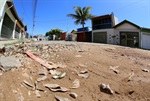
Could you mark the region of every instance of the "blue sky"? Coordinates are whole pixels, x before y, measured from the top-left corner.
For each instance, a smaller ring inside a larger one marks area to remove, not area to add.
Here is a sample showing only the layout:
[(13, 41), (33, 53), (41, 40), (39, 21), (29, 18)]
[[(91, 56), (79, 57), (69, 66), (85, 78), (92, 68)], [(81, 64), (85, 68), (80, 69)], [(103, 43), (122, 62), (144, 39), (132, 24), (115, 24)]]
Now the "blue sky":
[[(80, 7), (90, 6), (93, 8), (92, 9), (90, 13), (96, 16), (104, 15), (107, 14), (111, 14), (111, 12), (114, 12), (115, 16), (119, 17), (118, 18), (119, 23), (120, 22), (126, 19), (142, 27), (150, 28), (150, 0), (38, 0), (36, 9), (36, 13), (35, 16), (36, 16), (35, 20), (34, 35), (41, 34), (45, 35), (46, 32), (50, 30), (55, 28), (59, 28), (63, 30), (64, 32), (68, 31), (69, 32), (74, 29), (76, 29), (82, 27), (81, 25), (75, 25), (74, 23), (74, 19), (67, 17), (67, 14), (72, 13), (74, 13), (74, 11), (73, 7), (76, 6), (82, 6)], [(15, 7), (18, 13), (19, 17), (23, 19), (23, 23), (27, 25), (28, 29), (27, 33), (28, 32), (31, 36), (32, 35), (33, 17), (33, 9), (34, 1), (36, 0), (14, 0)], [(87, 21), (85, 26), (87, 26), (91, 27), (91, 20)]]

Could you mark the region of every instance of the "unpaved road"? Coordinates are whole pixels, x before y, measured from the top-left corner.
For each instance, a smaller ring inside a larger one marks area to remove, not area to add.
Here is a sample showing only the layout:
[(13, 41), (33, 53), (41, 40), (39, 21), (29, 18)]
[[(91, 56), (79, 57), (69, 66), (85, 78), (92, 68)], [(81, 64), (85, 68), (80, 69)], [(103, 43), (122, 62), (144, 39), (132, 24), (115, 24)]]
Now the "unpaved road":
[[(55, 96), (59, 96), (67, 98), (71, 101), (150, 101), (150, 72), (144, 72), (142, 69), (150, 70), (150, 51), (133, 48), (112, 45), (83, 43), (71, 42), (61, 42), (63, 41), (58, 42), (44, 41), (46, 42), (29, 43), (23, 46), (31, 50), (35, 54), (49, 62), (53, 62), (53, 64), (58, 65), (64, 68), (58, 68), (55, 70), (62, 72), (66, 72), (66, 77), (59, 79), (53, 79), (51, 74), (48, 74), (46, 79), (37, 83), (36, 80), (42, 75), (38, 75), (39, 71), (47, 70), (42, 66), (38, 63), (31, 59), (25, 54), (21, 53), (16, 54), (21, 61), (23, 65), (23, 67), (6, 72), (0, 71), (0, 101), (56, 101)], [(44, 86), (44, 84), (57, 84), (61, 86), (70, 89), (66, 92), (54, 92)], [(33, 85), (36, 83), (37, 87), (43, 90), (38, 92), (41, 96), (39, 99), (36, 95), (36, 91), (24, 86), (23, 83), (24, 79)], [(101, 83), (108, 84), (114, 93), (112, 94), (108, 94), (100, 90), (99, 86)], [(84, 78), (77, 75), (77, 72), (81, 71), (87, 71), (89, 75), (89, 78)], [(72, 84), (75, 79), (78, 79), (80, 82), (80, 87), (75, 89), (71, 88), (73, 84)], [(74, 92), (79, 96), (75, 99), (69, 96), (70, 92)], [(113, 70), (109, 68), (115, 69)]]

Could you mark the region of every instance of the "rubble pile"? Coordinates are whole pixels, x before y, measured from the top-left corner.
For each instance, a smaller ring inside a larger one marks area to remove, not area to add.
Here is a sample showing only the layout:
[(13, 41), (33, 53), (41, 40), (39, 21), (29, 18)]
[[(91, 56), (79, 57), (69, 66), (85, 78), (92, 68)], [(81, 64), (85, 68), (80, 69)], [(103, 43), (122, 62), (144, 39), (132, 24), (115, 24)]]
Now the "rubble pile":
[[(149, 74), (149, 65), (135, 64), (135, 61), (138, 62), (137, 56), (131, 58), (127, 57), (127, 53), (123, 52), (115, 52), (117, 48), (100, 46), (78, 43), (80, 44), (72, 43), (58, 43), (48, 44), (26, 43), (22, 43), (9, 46), (4, 46), (0, 47), (0, 100), (9, 101), (9, 100), (16, 101), (106, 101), (130, 101), (149, 100), (149, 81), (150, 83)], [(148, 63), (148, 57), (140, 63)], [(119, 47), (117, 51), (123, 51)], [(138, 93), (145, 89), (143, 93)], [(6, 98), (6, 94), (10, 95)], [(125, 63), (122, 62), (124, 59)], [(126, 54), (122, 55), (119, 54)]]

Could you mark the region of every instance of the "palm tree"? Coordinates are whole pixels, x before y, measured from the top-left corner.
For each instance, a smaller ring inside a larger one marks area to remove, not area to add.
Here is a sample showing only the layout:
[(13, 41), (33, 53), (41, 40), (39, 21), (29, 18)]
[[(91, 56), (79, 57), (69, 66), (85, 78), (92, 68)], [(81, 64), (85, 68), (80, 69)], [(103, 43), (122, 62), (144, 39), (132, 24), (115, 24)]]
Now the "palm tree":
[(76, 6), (74, 7), (75, 13), (76, 14), (69, 14), (66, 16), (71, 17), (74, 19), (76, 19), (74, 23), (77, 24), (81, 24), (83, 29), (84, 37), (84, 41), (85, 39), (85, 35), (84, 26), (85, 22), (93, 17), (89, 12), (90, 12), (91, 8), (92, 7), (87, 6), (89, 7), (84, 7), (82, 8), (78, 6)]

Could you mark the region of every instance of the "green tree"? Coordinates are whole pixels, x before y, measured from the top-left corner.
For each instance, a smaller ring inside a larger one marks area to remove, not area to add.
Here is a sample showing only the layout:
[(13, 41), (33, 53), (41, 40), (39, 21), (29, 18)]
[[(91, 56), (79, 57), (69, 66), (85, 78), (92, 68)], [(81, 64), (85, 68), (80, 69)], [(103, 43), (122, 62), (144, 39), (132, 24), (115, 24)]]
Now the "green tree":
[(68, 14), (67, 16), (72, 18), (75, 19), (75, 22), (73, 23), (77, 24), (81, 24), (83, 29), (84, 37), (84, 41), (85, 39), (85, 33), (84, 28), (85, 22), (93, 17), (92, 13), (91, 15), (90, 13), (91, 7), (87, 6), (89, 7), (84, 7), (82, 8), (78, 6), (76, 6), (74, 7), (75, 13), (76, 14)]
[(61, 33), (62, 33), (62, 30), (58, 28), (54, 28), (56, 29), (52, 29), (48, 32), (46, 32), (45, 36), (56, 35), (57, 38), (59, 38)]

